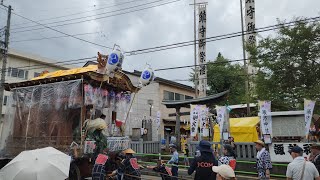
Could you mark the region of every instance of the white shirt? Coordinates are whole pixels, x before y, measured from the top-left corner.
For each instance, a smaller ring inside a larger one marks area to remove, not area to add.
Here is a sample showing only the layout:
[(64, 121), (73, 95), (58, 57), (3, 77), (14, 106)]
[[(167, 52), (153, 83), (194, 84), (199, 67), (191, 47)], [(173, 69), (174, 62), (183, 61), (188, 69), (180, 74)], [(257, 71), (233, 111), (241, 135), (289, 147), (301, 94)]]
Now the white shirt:
[[(304, 157), (300, 156), (301, 157), (297, 157), (287, 166), (286, 177), (291, 178), (294, 180), (300, 180), (303, 168), (303, 165), (305, 161)], [(306, 161), (306, 163), (304, 173), (303, 180), (312, 180), (319, 176), (319, 173), (315, 166), (312, 162)]]

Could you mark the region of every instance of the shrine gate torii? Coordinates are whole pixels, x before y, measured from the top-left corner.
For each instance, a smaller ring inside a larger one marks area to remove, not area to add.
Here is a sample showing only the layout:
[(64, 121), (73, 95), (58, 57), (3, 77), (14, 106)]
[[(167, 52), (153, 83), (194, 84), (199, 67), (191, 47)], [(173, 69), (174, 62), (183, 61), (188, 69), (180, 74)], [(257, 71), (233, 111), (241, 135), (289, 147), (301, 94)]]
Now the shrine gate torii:
[(180, 110), (182, 107), (189, 108), (190, 108), (190, 105), (205, 105), (210, 106), (214, 105), (223, 100), (227, 97), (227, 95), (229, 92), (229, 90), (223, 92), (208, 96), (195, 99), (182, 100), (174, 101), (176, 100), (171, 101), (165, 100), (162, 101), (162, 104), (166, 106), (166, 108), (174, 108), (176, 109), (176, 113), (172, 114), (169, 114), (169, 116), (176, 116), (175, 134), (177, 139), (177, 144), (179, 150), (180, 147), (180, 135), (181, 137), (180, 130), (180, 116), (190, 115), (190, 112), (182, 112), (181, 114)]

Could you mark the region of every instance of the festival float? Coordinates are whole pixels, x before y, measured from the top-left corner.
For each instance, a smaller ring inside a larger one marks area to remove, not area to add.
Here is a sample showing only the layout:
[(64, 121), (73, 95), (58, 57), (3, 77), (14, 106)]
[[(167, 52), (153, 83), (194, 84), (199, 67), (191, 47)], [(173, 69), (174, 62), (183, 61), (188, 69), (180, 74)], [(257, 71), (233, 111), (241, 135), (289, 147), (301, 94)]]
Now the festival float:
[(122, 65), (124, 57), (120, 47), (115, 45), (113, 51), (108, 55), (103, 55), (98, 52), (97, 65), (90, 65), (86, 67), (45, 73), (29, 81), (15, 83), (5, 84), (5, 89), (11, 92), (9, 99), (0, 139), (0, 157), (1, 167), (16, 156), (23, 151), (51, 146), (72, 156), (69, 179), (79, 179), (91, 176), (91, 171), (93, 163), (93, 159), (96, 154), (106, 149), (110, 151), (119, 151), (130, 148), (130, 139), (125, 135), (124, 131), (129, 112), (136, 93), (144, 86), (148, 85), (153, 79), (154, 74), (152, 70), (149, 66), (142, 72), (140, 79), (139, 84), (134, 85), (126, 74), (122, 70)]

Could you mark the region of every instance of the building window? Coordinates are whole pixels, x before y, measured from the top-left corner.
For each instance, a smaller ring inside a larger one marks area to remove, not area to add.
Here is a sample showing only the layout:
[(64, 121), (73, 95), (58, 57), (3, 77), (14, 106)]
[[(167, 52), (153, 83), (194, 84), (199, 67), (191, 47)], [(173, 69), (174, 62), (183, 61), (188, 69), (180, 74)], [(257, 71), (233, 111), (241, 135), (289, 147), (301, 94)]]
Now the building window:
[(16, 68), (11, 68), (11, 77), (18, 77), (18, 72), (20, 71)]
[(10, 67), (9, 66), (7, 75), (12, 77), (16, 77), (24, 79), (28, 79), (28, 71), (26, 70), (15, 68)]
[(193, 97), (185, 95), (185, 97), (186, 101), (188, 99), (193, 99)]
[(184, 100), (184, 95), (177, 93), (175, 93), (175, 100)]
[(9, 67), (8, 70), (7, 75), (10, 76), (11, 76), (11, 69), (13, 68)]
[(164, 100), (174, 100), (175, 96), (173, 92), (165, 91), (164, 92)]
[(168, 91), (164, 91), (164, 100), (178, 100), (176, 101), (188, 99), (193, 99), (193, 97), (185, 95), (178, 93), (176, 93)]
[(25, 74), (24, 70), (20, 70), (19, 68), (18, 73), (18, 77), (20, 78), (24, 78)]
[(39, 77), (41, 73), (34, 72), (34, 77)]
[(6, 106), (7, 104), (7, 102), (8, 96), (4, 96), (3, 101), (3, 105)]
[(25, 71), (25, 75), (24, 79), (28, 79), (28, 71)]

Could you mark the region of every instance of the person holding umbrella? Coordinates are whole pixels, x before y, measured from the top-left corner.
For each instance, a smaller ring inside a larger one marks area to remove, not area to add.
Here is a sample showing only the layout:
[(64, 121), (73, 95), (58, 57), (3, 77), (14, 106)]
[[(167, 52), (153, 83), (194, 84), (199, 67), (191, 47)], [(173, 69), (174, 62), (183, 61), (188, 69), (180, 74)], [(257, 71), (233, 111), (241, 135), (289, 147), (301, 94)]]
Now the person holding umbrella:
[(211, 145), (210, 142), (203, 140), (201, 140), (197, 148), (200, 152), (201, 155), (195, 158), (191, 164), (191, 165), (188, 170), (188, 174), (191, 175), (195, 170), (196, 172), (196, 173), (194, 177), (195, 180), (201, 180), (205, 179), (216, 180), (216, 173), (212, 171), (212, 167), (218, 165), (218, 162), (213, 153), (213, 150)]

